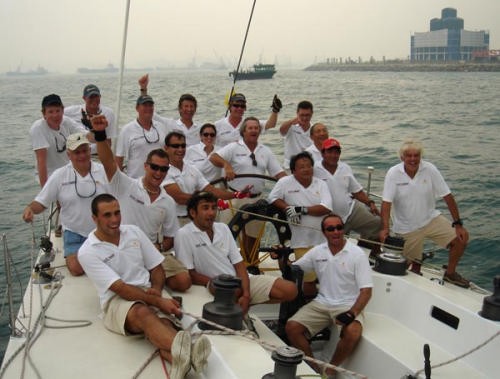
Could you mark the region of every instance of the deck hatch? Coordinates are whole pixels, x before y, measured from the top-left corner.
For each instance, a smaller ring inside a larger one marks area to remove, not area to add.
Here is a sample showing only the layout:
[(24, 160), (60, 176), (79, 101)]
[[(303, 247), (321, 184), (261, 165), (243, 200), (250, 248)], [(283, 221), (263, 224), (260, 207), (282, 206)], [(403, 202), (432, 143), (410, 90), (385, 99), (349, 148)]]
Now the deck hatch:
[(459, 322), (459, 318), (448, 312), (436, 306), (432, 306), (431, 311), (431, 317), (432, 317), (441, 322), (455, 329), (458, 329)]

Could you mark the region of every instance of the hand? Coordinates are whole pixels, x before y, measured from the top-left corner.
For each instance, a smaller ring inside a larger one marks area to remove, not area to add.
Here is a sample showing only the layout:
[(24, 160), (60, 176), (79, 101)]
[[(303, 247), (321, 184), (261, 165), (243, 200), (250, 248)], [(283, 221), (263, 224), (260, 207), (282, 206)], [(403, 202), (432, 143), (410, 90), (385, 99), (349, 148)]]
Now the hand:
[(158, 308), (164, 313), (168, 315), (168, 314), (172, 314), (178, 317), (182, 316), (182, 312), (180, 308), (180, 305), (176, 300), (172, 299), (160, 298), (158, 304)]
[(380, 242), (384, 243), (385, 239), (389, 236), (389, 229), (385, 229), (384, 227), (379, 233), (379, 238)]
[(469, 239), (469, 234), (467, 230), (467, 229), (460, 225), (455, 225), (455, 229), (457, 237), (462, 243), (467, 243)]
[(224, 168), (226, 180), (230, 181), (234, 179), (236, 174), (235, 173), (231, 165), (227, 164)]
[(282, 108), (282, 103), (281, 101), (276, 94), (275, 94), (273, 98), (271, 107), (273, 112), (275, 113), (279, 113)]
[(293, 224), (298, 224), (300, 223), (301, 215), (296, 211), (296, 207), (292, 206), (288, 206), (285, 210), (286, 216), (288, 221)]
[(243, 295), (238, 298), (238, 303), (241, 307), (244, 315), (245, 314), (248, 312), (248, 311), (250, 303), (250, 297), (247, 295)]
[(347, 311), (337, 315), (336, 318), (335, 323), (341, 325), (346, 326), (353, 322), (355, 320), (355, 316), (353, 312), (351, 311)]
[(93, 116), (90, 120), (93, 132), (94, 131), (104, 131), (108, 125), (108, 122), (105, 116), (101, 114), (102, 115), (97, 115)]
[(246, 198), (251, 196), (251, 194), (250, 192), (253, 187), (253, 185), (246, 185), (243, 190), (234, 192), (233, 196), (237, 199), (241, 199)]
[(370, 210), (371, 213), (375, 215), (380, 216), (380, 213), (374, 201), (370, 201), (368, 204), (368, 206)]
[(146, 74), (139, 78), (138, 83), (140, 87), (140, 89), (147, 89), (149, 82), (149, 76), (150, 75)]
[(23, 220), (27, 223), (31, 223), (33, 221), (33, 217), (34, 215), (32, 210), (30, 206), (27, 206), (24, 211), (22, 216)]
[(217, 202), (217, 206), (219, 211), (225, 210), (230, 208), (229, 202), (222, 199), (218, 199)]

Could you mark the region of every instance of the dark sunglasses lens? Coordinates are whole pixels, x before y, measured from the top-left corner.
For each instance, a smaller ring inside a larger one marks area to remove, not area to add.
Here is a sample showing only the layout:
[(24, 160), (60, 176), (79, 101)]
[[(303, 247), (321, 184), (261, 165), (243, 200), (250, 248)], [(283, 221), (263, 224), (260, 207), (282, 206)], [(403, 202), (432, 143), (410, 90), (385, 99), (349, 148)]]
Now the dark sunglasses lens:
[(233, 104), (232, 106), (236, 108), (240, 108), (245, 109), (246, 107), (246, 105), (242, 104)]
[(152, 163), (148, 163), (151, 169), (155, 171), (160, 171), (164, 173), (165, 173), (169, 170), (169, 166), (160, 166), (156, 164)]
[(179, 148), (186, 148), (186, 144), (184, 143), (182, 144), (170, 144), (169, 146), (176, 149)]
[(344, 229), (343, 225), (339, 225), (335, 226), (329, 226), (325, 229), (330, 232), (337, 230), (338, 231), (342, 231)]
[(202, 135), (205, 137), (214, 137), (217, 135), (214, 133), (203, 133)]

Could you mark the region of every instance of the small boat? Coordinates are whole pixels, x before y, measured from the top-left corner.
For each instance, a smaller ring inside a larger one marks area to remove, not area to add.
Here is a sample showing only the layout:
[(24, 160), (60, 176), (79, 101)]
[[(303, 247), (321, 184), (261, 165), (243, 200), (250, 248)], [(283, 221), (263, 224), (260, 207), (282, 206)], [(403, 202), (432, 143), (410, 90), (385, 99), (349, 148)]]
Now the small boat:
[(77, 69), (78, 74), (85, 74), (104, 73), (116, 73), (120, 70), (116, 67), (115, 68), (113, 64), (108, 64), (106, 67), (102, 68), (94, 69), (83, 67)]
[(11, 71), (5, 72), (6, 76), (40, 76), (48, 74), (48, 72), (44, 67), (40, 66), (38, 66), (36, 70), (22, 71), (21, 70), (19, 66), (16, 71)]
[(277, 72), (274, 64), (264, 64), (261, 63), (253, 65), (253, 68), (251, 68), (237, 72), (236, 70), (229, 72), (229, 76), (237, 77), (238, 80), (244, 80), (267, 79), (271, 79), (276, 72)]

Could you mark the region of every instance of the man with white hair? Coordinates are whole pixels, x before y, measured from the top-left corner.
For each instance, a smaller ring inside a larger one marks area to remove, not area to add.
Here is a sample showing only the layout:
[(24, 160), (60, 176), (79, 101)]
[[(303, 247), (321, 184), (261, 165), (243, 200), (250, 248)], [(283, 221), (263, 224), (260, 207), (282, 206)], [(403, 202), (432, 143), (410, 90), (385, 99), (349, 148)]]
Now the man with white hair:
[[(403, 255), (412, 262), (412, 270), (419, 272), (424, 240), (430, 239), (440, 246), (449, 249), (448, 263), (443, 280), (464, 288), (470, 287), (470, 282), (455, 271), (459, 261), (465, 250), (469, 237), (468, 231), (463, 227), (457, 204), (448, 186), (437, 168), (432, 163), (422, 160), (423, 147), (420, 141), (409, 139), (404, 142), (399, 151), (400, 158), (402, 162), (390, 168), (385, 176), (381, 214), (382, 222), (382, 229), (380, 233), (380, 239), (382, 243), (389, 234), (390, 228), (389, 221), (393, 204), (392, 220), (393, 224), (392, 228), (395, 233), (402, 236), (405, 240)], [(436, 208), (435, 200), (439, 197), (443, 198), (454, 221), (450, 222)]]

